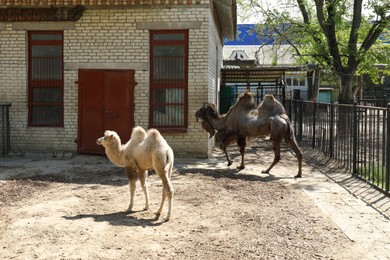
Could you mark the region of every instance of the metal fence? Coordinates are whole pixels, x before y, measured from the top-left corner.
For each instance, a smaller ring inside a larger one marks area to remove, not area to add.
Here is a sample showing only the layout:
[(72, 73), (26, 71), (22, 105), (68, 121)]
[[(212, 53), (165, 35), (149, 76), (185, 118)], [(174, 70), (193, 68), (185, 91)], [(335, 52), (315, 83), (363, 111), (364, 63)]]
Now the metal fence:
[(383, 192), (389, 194), (390, 174), (390, 104), (385, 107), (373, 107), (357, 105), (344, 105), (333, 103), (321, 103), (298, 100), (286, 100), (285, 104), (287, 112), (292, 121), (297, 139), (300, 143), (306, 144), (321, 151), (326, 155), (336, 160), (341, 163), (350, 170), (352, 174), (370, 183)]
[(9, 107), (12, 105), (9, 103), (0, 103), (0, 137), (1, 137), (0, 141), (0, 145), (2, 148), (0, 151), (0, 156), (4, 156), (8, 155), (10, 148), (10, 126), (9, 111)]

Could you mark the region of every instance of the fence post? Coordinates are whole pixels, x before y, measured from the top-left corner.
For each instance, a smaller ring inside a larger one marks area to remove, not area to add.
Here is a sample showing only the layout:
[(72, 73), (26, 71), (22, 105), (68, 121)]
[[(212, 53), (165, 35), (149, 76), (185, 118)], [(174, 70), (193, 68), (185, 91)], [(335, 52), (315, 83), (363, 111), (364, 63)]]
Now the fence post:
[(315, 144), (316, 128), (316, 112), (317, 108), (316, 101), (314, 101), (313, 104), (313, 120), (312, 124), (313, 128), (312, 143), (312, 147), (313, 149), (315, 148)]
[(333, 158), (333, 135), (334, 115), (334, 102), (332, 102), (330, 106), (330, 118), (329, 135), (329, 157)]
[(353, 146), (353, 161), (352, 174), (355, 175), (357, 174), (357, 141), (358, 139), (357, 135), (358, 131), (357, 130), (358, 126), (357, 119), (358, 121), (357, 110), (357, 103), (355, 100), (353, 107)]
[(386, 128), (387, 133), (386, 158), (386, 173), (385, 177), (386, 181), (385, 188), (386, 192), (389, 192), (390, 186), (390, 103), (388, 103), (387, 106), (387, 118), (386, 116), (387, 122), (387, 130)]
[(303, 137), (302, 139), (303, 133), (302, 133), (303, 131), (303, 101), (304, 100), (300, 99), (300, 108), (299, 123), (299, 141), (302, 141)]

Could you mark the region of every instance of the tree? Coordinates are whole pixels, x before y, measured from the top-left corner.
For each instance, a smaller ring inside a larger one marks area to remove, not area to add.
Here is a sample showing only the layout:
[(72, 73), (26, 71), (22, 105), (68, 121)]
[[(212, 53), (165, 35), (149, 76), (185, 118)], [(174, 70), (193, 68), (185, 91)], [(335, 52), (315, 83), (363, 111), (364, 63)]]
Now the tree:
[(268, 37), (271, 33), (275, 45), (289, 44), (292, 48), (292, 55), (297, 56), (300, 63), (316, 63), (326, 71), (331, 71), (338, 83), (340, 91), (339, 98), (339, 103), (351, 103), (355, 100), (354, 77), (362, 73), (375, 75), (377, 68), (373, 65), (377, 63), (389, 64), (390, 50), (390, 39), (389, 35), (390, 17), (390, 0), (290, 0), (291, 5), (286, 8), (281, 8), (283, 0), (276, 0), (280, 4), (276, 6), (265, 5), (266, 0), (238, 0), (239, 6), (244, 11), (242, 15), (248, 14), (259, 17), (262, 21), (257, 24), (257, 33), (262, 37)]

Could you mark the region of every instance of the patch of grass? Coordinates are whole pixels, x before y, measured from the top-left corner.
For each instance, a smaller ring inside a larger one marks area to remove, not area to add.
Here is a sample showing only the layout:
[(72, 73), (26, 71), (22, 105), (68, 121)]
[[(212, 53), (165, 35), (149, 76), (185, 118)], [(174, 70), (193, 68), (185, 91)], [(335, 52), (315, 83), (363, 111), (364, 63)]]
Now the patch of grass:
[(368, 181), (381, 188), (385, 188), (386, 176), (386, 168), (383, 164), (379, 163), (375, 163), (374, 165), (369, 165), (361, 166), (357, 168), (357, 175), (362, 178)]

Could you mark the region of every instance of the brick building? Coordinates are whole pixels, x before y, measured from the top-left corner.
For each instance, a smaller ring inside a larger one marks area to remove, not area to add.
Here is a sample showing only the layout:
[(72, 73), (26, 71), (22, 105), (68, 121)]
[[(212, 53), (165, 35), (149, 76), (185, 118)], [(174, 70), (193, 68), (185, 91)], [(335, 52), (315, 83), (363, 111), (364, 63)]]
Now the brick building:
[(223, 43), (223, 38), (234, 38), (236, 31), (236, 0), (117, 0), (113, 1), (91, 0), (0, 0), (0, 102), (10, 102), (11, 152), (72, 152), (101, 154), (103, 149), (95, 144), (95, 140), (107, 129), (116, 130), (126, 142), (133, 126), (139, 125), (145, 128), (156, 128), (161, 131), (178, 156), (207, 156), (213, 145), (208, 136), (195, 121), (194, 113), (204, 101), (217, 102)]

